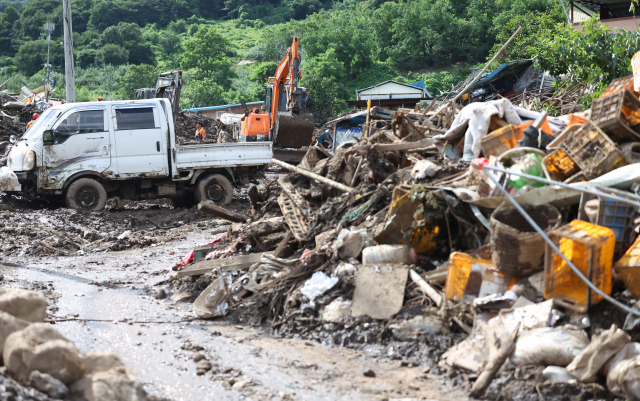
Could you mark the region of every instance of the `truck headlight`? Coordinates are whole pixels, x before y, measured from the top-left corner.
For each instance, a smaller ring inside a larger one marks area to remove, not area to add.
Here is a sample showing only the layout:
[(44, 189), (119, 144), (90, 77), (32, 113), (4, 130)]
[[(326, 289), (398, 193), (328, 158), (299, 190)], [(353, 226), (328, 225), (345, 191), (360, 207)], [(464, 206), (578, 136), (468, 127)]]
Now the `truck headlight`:
[(25, 155), (23, 159), (22, 168), (23, 171), (27, 171), (32, 170), (35, 168), (36, 160), (36, 156), (34, 151), (28, 151)]

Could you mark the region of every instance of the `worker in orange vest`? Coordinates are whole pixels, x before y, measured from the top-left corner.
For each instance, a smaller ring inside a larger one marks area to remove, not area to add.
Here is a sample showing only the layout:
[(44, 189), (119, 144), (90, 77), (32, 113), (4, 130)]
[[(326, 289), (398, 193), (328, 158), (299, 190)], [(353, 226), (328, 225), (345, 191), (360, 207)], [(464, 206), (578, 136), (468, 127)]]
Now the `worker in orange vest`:
[(202, 124), (200, 123), (196, 123), (196, 131), (194, 137), (196, 140), (200, 141), (206, 139), (206, 132), (202, 126)]
[(35, 121), (39, 116), (39, 114), (38, 113), (34, 113), (32, 116), (32, 119), (26, 126), (27, 131), (29, 128)]

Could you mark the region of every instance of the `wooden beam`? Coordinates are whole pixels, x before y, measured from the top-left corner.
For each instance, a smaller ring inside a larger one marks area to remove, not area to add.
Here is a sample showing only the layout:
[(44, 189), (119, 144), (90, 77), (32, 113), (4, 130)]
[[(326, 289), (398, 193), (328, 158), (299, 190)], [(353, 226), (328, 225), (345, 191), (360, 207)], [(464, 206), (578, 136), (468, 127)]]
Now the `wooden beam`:
[(203, 202), (198, 203), (198, 211), (233, 222), (238, 223), (243, 223), (248, 221), (250, 219), (244, 215), (218, 206), (214, 204)]

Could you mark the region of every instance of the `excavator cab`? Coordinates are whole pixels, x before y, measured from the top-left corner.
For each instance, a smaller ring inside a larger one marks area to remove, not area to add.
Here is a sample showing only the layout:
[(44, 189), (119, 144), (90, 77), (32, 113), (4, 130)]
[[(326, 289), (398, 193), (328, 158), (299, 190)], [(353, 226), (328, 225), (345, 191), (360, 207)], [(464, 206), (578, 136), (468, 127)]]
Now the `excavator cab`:
[[(294, 37), (292, 45), (288, 50), (284, 58), (278, 65), (275, 76), (269, 78), (269, 85), (265, 87), (265, 98), (266, 114), (246, 111), (242, 121), (240, 140), (252, 141), (257, 140), (271, 140), (277, 148), (300, 148), (311, 144), (314, 128), (313, 116), (307, 111), (307, 104), (310, 98), (305, 88), (298, 86), (298, 78), (302, 76), (299, 69), (300, 63), (300, 55), (298, 49), (298, 38)], [(266, 139), (258, 139), (264, 137), (264, 117), (268, 117), (268, 135)]]

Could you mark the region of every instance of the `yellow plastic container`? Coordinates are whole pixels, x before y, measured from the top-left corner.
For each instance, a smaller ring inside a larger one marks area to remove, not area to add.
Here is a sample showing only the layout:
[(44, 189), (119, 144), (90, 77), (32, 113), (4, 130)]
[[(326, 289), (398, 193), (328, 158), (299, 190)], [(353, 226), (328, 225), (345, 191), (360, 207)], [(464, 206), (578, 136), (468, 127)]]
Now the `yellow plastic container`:
[[(615, 233), (608, 228), (591, 224), (580, 220), (575, 220), (570, 223), (549, 233), (550, 238), (560, 250), (590, 281), (607, 294), (611, 294), (612, 284), (612, 268), (615, 243)], [(545, 279), (543, 295), (547, 299), (554, 299), (562, 305), (580, 312), (586, 312), (590, 305), (594, 305), (603, 300), (601, 296), (590, 290), (586, 283), (577, 276), (560, 256), (553, 251), (547, 243), (545, 254)]]
[(562, 150), (559, 149), (554, 152), (546, 156), (542, 161), (543, 168), (548, 179), (559, 181), (564, 181), (573, 176), (581, 171), (579, 166)]
[(617, 278), (623, 281), (626, 287), (635, 299), (640, 299), (640, 237), (638, 237), (634, 243), (614, 266), (614, 268)]
[(485, 157), (494, 156), (499, 156), (505, 152), (516, 147), (518, 142), (517, 133), (519, 128), (515, 125), (509, 124), (481, 138), (480, 142), (480, 146)]
[(448, 273), (445, 288), (445, 294), (448, 299), (458, 299), (466, 301), (471, 301), (475, 298), (498, 293), (503, 293), (516, 283), (518, 278), (512, 277), (497, 270), (491, 260), (477, 259), (465, 253), (457, 252), (452, 252), (449, 261)]

